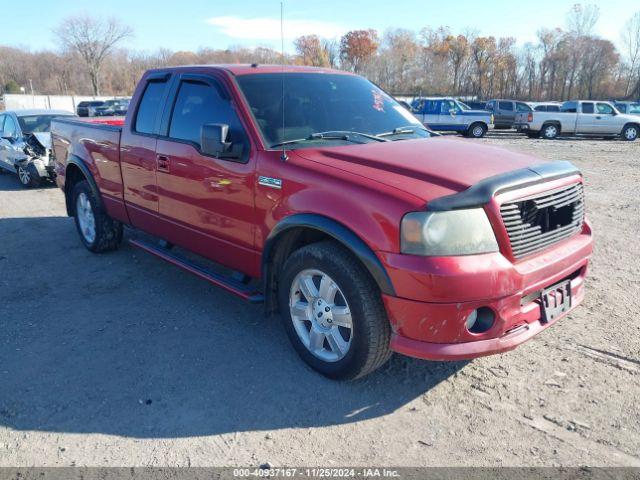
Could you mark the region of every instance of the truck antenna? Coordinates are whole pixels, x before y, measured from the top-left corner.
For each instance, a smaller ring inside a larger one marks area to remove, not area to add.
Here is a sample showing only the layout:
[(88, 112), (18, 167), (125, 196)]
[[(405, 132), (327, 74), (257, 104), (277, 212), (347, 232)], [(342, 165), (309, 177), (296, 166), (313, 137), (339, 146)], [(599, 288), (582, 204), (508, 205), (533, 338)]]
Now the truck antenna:
[(286, 145), (284, 144), (286, 135), (285, 124), (285, 73), (284, 30), (284, 1), (280, 1), (280, 7), (281, 52), (282, 70), (281, 74), (282, 96), (282, 104), (281, 108), (282, 112), (282, 141), (283, 143), (282, 148), (281, 161), (287, 161), (288, 157), (286, 151)]

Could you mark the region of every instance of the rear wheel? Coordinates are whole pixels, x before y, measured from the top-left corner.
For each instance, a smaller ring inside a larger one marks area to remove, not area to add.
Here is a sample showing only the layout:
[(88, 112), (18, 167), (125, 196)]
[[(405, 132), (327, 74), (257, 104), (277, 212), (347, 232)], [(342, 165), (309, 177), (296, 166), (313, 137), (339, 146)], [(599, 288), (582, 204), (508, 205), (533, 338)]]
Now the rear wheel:
[(559, 127), (555, 124), (548, 124), (543, 127), (542, 132), (542, 137), (549, 140), (557, 138), (560, 132)]
[(640, 133), (640, 129), (638, 126), (634, 125), (628, 125), (626, 126), (625, 126), (622, 132), (622, 139), (626, 141), (634, 141), (639, 137)]
[(482, 123), (475, 123), (470, 126), (468, 131), (467, 134), (469, 137), (476, 138), (480, 138), (484, 137), (488, 130), (486, 125)]
[(342, 246), (333, 242), (321, 242), (303, 247), (292, 254), (284, 265), (279, 284), (279, 302), (283, 324), (289, 338), (300, 357), (313, 368), (324, 375), (334, 379), (349, 380), (364, 376), (383, 365), (392, 356), (389, 348), (390, 327), (378, 287), (368, 273), (354, 256)]
[(87, 181), (85, 180), (79, 182), (74, 186), (73, 195), (74, 216), (77, 229), (83, 243), (87, 249), (95, 253), (99, 253), (116, 249), (121, 242), (123, 234), (123, 227), (121, 223), (114, 220), (107, 215), (99, 205), (98, 201), (93, 191)]
[(30, 164), (25, 167), (21, 166), (21, 165), (17, 167), (17, 173), (21, 184), (25, 187), (30, 188), (34, 188), (39, 186), (42, 184), (43, 180), (34, 166)]

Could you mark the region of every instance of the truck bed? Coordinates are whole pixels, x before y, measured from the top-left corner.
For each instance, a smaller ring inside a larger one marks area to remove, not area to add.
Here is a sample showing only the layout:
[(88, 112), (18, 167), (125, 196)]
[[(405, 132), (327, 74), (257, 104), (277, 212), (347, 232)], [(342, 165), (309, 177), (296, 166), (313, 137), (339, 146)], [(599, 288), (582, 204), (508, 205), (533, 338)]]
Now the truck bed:
[(51, 130), (57, 180), (58, 185), (64, 189), (67, 166), (69, 162), (73, 163), (74, 158), (81, 159), (84, 164), (90, 171), (100, 191), (106, 209), (113, 217), (118, 217), (123, 204), (123, 185), (120, 167), (120, 142), (122, 127), (125, 120), (121, 117), (106, 117), (101, 119), (59, 118), (52, 120)]

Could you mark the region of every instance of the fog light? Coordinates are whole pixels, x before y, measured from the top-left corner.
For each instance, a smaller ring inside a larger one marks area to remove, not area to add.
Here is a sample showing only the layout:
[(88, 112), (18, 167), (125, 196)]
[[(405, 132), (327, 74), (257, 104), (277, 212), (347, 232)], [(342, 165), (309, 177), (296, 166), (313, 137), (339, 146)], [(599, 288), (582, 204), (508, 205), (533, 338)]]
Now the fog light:
[(465, 322), (465, 325), (468, 331), (475, 334), (483, 333), (489, 330), (494, 325), (495, 316), (492, 310), (486, 307), (482, 307), (472, 311), (468, 316)]
[(469, 315), (467, 318), (465, 323), (467, 330), (471, 330), (474, 326), (477, 321), (478, 316), (477, 314), (477, 310), (473, 310)]

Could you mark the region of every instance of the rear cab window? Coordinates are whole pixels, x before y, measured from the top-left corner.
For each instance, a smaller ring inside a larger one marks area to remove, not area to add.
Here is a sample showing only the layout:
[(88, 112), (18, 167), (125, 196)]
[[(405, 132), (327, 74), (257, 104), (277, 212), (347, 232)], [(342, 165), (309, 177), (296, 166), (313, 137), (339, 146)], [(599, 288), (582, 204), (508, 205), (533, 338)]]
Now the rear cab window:
[(594, 104), (585, 102), (586, 103), (582, 103), (582, 113), (587, 114), (593, 114), (594, 112)]
[(144, 92), (141, 98), (136, 115), (134, 127), (134, 131), (143, 134), (152, 134), (156, 133), (156, 126), (162, 106), (162, 100), (168, 84), (166, 79), (161, 80), (150, 80), (147, 84)]
[(519, 112), (531, 112), (532, 110), (532, 108), (528, 105), (524, 103), (520, 102), (517, 102), (516, 105), (516, 111)]

